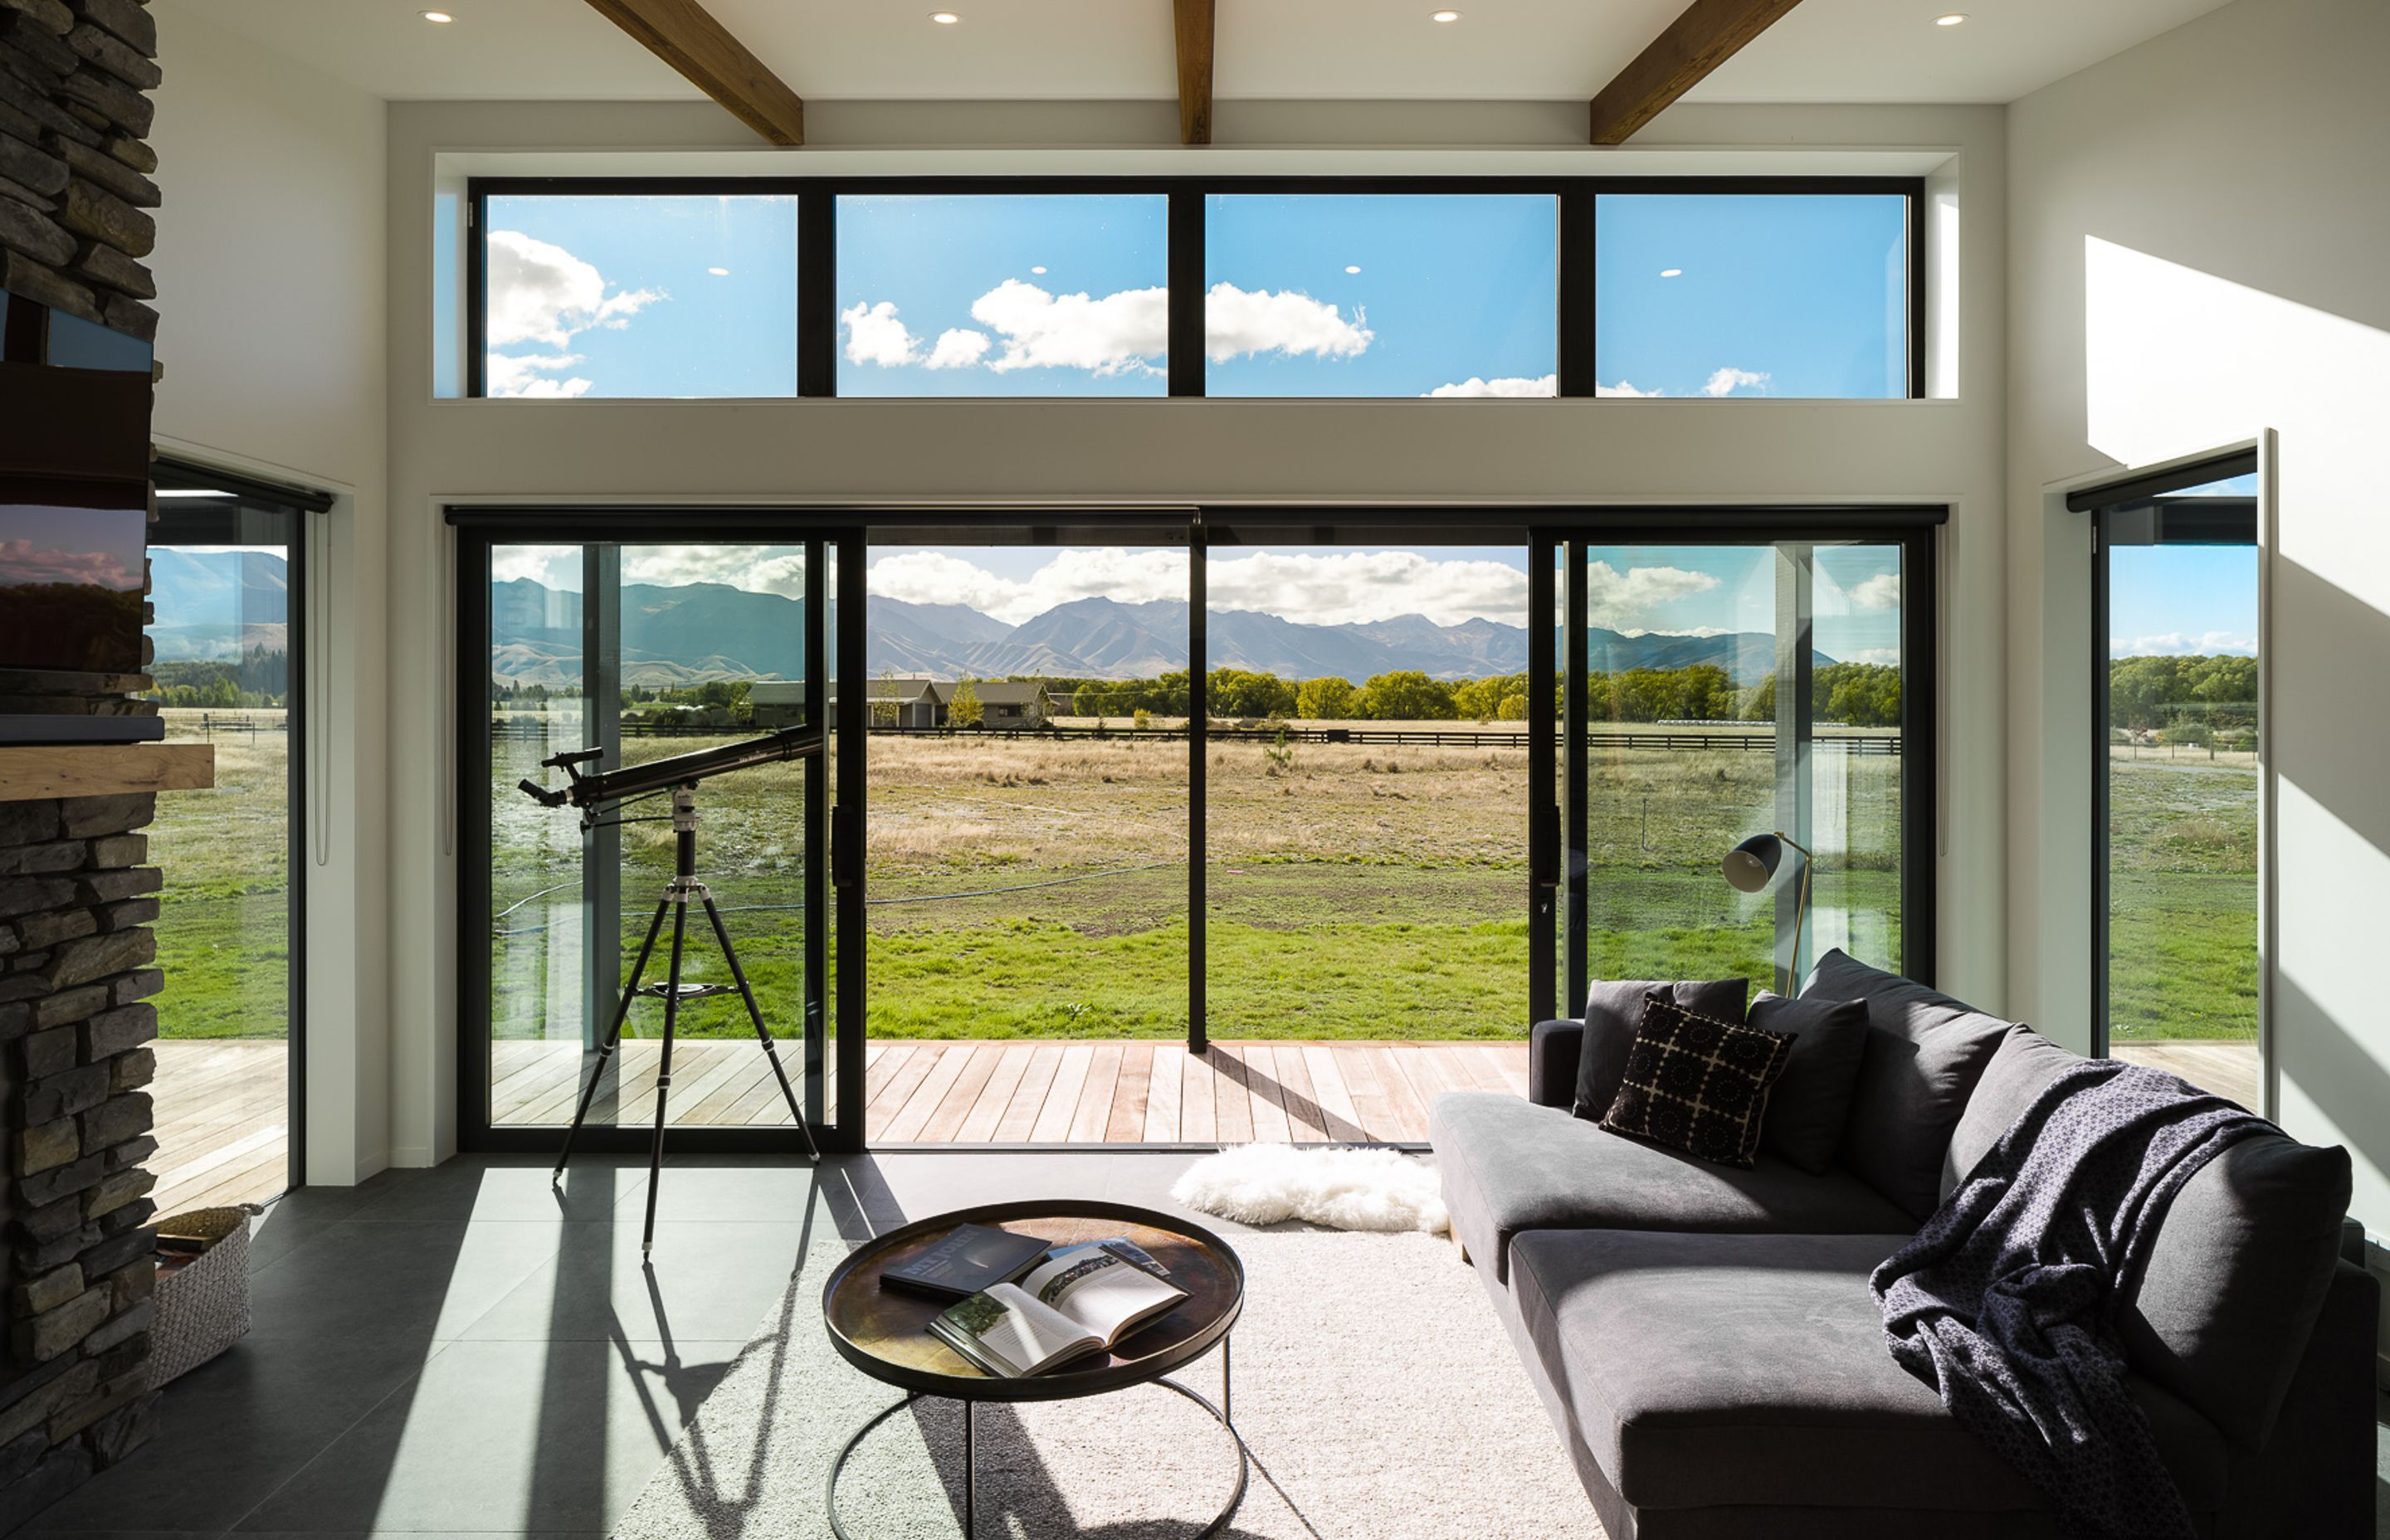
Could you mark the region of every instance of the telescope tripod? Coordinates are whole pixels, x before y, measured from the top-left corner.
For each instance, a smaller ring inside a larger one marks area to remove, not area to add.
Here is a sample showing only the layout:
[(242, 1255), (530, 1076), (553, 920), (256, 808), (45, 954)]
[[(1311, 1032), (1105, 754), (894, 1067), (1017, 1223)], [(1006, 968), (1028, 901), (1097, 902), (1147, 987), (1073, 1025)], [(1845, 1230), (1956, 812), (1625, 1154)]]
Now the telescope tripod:
[[(676, 847), (676, 871), (658, 904), (561, 1149), (552, 1180), (561, 1181), (574, 1139), (584, 1126), (607, 1068), (617, 1048), (634, 1001), (642, 995), (663, 1000), (664, 1015), (642, 1246), (643, 1258), (651, 1251), (678, 1010), (681, 1003), (737, 993), (740, 997), (811, 1159), (818, 1164), (819, 1150), (721, 917), (707, 887), (696, 877), (697, 816), (694, 784), (676, 787), (670, 792)], [(685, 931), (692, 899), (701, 905), (735, 984), (684, 984)], [(663, 982), (644, 984), (642, 981), (668, 912), (673, 918), (669, 970)]]

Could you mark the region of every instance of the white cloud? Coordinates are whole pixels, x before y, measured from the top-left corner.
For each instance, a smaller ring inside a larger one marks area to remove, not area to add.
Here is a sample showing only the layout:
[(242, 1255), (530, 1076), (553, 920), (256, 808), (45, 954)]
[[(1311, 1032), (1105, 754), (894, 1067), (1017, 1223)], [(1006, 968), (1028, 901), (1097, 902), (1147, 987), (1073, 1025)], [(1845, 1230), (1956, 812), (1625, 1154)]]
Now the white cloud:
[(1366, 327), (1366, 314), (1357, 308), (1352, 319), (1343, 318), (1338, 306), (1295, 291), (1242, 290), (1228, 282), (1216, 283), (1205, 296), (1205, 350), (1213, 362), (1225, 363), (1242, 355), (1269, 352), (1331, 358), (1356, 356), (1367, 349), (1376, 334)]
[(533, 341), (561, 350), (576, 333), (597, 327), (621, 329), (641, 308), (670, 297), (660, 290), (641, 289), (606, 294), (606, 282), (597, 267), (558, 246), (513, 230), (492, 231), (487, 240), (487, 283), (486, 340), (493, 348)]
[(2111, 656), (2193, 656), (2225, 654), (2255, 655), (2256, 638), (2248, 635), (2213, 629), (2196, 635), (2177, 632), (2131, 638), (2111, 638)]
[(921, 604), (962, 604), (1010, 624), (1019, 624), (1059, 605), (1087, 597), (1109, 597), (1125, 604), (1186, 597), (1188, 576), (1186, 553), (1174, 550), (1128, 550), (1106, 547), (1065, 550), (1024, 580), (1002, 577), (964, 558), (941, 551), (910, 551), (881, 558), (870, 566), (866, 584), (872, 595)]
[(876, 303), (861, 301), (841, 312), (841, 320), (848, 331), (843, 353), (850, 362), (888, 367), (910, 364), (919, 360), (919, 341), (897, 316), (897, 305), (886, 300)]
[(585, 361), (581, 354), (539, 354), (510, 356), (493, 353), (486, 355), (484, 376), (486, 394), (495, 397), (527, 398), (574, 398), (585, 394), (593, 388), (593, 380), (578, 377), (562, 379), (544, 378), (544, 374), (569, 369)]
[(579, 546), (496, 545), (492, 548), (491, 558), (493, 583), (507, 583), (527, 578), (555, 592), (579, 592), (582, 586), (582, 554)]
[(1465, 381), (1442, 385), (1426, 392), (1426, 396), (1437, 398), (1484, 397), (1523, 398), (1557, 396), (1557, 374), (1548, 374), (1538, 378), (1501, 377), (1489, 379), (1472, 376)]
[(1900, 603), (1901, 579), (1897, 571), (1885, 571), (1870, 576), (1848, 590), (1849, 602), (1857, 609), (1880, 610), (1896, 609)]
[(1159, 287), (1120, 291), (1097, 299), (1085, 292), (1056, 296), (1034, 284), (1009, 278), (972, 302), (971, 316), (1002, 336), (1005, 351), (987, 366), (998, 373), (1031, 367), (1084, 368), (1101, 378), (1131, 370), (1159, 372), (1152, 361), (1166, 354), (1168, 336), (1167, 289)]
[[(1587, 615), (1591, 624), (1638, 635), (1638, 627), (1649, 628), (1650, 612), (1660, 606), (1712, 591), (1720, 581), (1713, 574), (1671, 567), (1631, 567), (1623, 572), (1598, 559), (1587, 567)], [(1671, 629), (1673, 635), (1719, 635), (1710, 628)]]
[(1715, 370), (1702, 389), (1704, 395), (1723, 398), (1741, 387), (1764, 391), (1771, 378), (1769, 374), (1726, 366)]
[(924, 362), (924, 366), (931, 369), (967, 368), (975, 366), (990, 349), (993, 341), (985, 333), (963, 328), (949, 328), (940, 334), (932, 350)]
[(1868, 664), (1897, 665), (1901, 661), (1899, 648), (1895, 647), (1882, 648), (1863, 648), (1840, 649), (1834, 654), (1839, 661)]
[(1212, 557), (1207, 572), (1208, 597), (1213, 609), (1262, 610), (1304, 622), (1331, 624), (1372, 622), (1415, 612), (1447, 626), (1477, 616), (1517, 626), (1527, 623), (1527, 577), (1522, 569), (1493, 560), (1439, 559), (1414, 551), (1386, 550), (1325, 553), (1265, 553), (1240, 558)]
[(1656, 389), (1647, 391), (1638, 389), (1622, 379), (1616, 386), (1600, 385), (1597, 380), (1595, 394), (1600, 398), (1642, 398), (1664, 396), (1664, 391)]

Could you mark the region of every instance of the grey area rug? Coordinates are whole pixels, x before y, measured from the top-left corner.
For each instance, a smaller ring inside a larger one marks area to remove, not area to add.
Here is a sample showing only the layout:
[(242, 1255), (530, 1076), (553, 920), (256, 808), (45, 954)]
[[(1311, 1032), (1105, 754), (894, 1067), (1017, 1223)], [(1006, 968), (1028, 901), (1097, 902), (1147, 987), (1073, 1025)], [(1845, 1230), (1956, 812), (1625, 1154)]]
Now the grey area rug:
[[(1248, 1269), (1247, 1306), (1233, 1337), (1236, 1420), (1254, 1457), (1249, 1495), (1224, 1534), (1235, 1540), (1439, 1540), (1497, 1535), (1522, 1540), (1600, 1537), (1600, 1528), (1480, 1285), (1448, 1242), (1422, 1236), (1295, 1231), (1234, 1237)], [(819, 1291), (843, 1244), (816, 1247), (790, 1290), (616, 1530), (617, 1540), (829, 1540), (823, 1490), (830, 1460), (849, 1433), (899, 1393), (849, 1367), (829, 1345), (819, 1318)], [(1209, 1415), (1182, 1397), (1151, 1386), (1064, 1404), (982, 1407), (979, 1419), (979, 1536), (1030, 1540), (1187, 1540), (1217, 1512), (1234, 1484), (1234, 1444)], [(955, 1404), (927, 1400), (882, 1423), (849, 1462), (840, 1482), (841, 1515), (856, 1540), (939, 1540), (960, 1533), (961, 1421)], [(1221, 1382), (1216, 1354), (1178, 1377), (1216, 1402)]]

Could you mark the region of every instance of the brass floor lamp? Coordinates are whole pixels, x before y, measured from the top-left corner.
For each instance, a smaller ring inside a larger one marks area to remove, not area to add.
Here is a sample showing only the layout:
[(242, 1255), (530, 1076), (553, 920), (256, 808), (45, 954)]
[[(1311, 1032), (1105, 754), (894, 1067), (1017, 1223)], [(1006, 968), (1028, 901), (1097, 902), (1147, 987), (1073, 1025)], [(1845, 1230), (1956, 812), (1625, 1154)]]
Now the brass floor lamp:
[(1797, 994), (1797, 972), (1803, 928), (1810, 897), (1810, 876), (1815, 861), (1810, 850), (1780, 831), (1750, 837), (1726, 853), (1721, 864), (1722, 874), (1735, 890), (1752, 894), (1764, 891), (1779, 870), (1786, 845), (1802, 854), (1803, 864), (1791, 959), (1786, 968), (1784, 995), (1790, 998)]

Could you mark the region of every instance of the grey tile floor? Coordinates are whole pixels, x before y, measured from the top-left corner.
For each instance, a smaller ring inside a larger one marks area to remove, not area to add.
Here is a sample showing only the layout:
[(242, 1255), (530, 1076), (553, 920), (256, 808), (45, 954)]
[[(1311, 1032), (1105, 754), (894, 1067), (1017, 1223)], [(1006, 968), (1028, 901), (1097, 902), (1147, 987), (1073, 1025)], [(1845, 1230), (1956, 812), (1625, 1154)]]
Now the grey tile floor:
[(638, 1237), (647, 1180), (644, 1160), (578, 1159), (559, 1199), (543, 1161), (466, 1157), (430, 1171), (389, 1172), (354, 1189), (304, 1189), (276, 1203), (259, 1224), (251, 1258), (255, 1327), (239, 1347), (170, 1387), (150, 1444), (34, 1520), (20, 1536), (169, 1540), (231, 1534), (295, 1537), (605, 1535), (657, 1470), (687, 1423), (780, 1297), (807, 1248), (957, 1207), (1013, 1198), (1101, 1197), (1170, 1209), (1165, 1190), (1191, 1156), (1099, 1150), (1081, 1153), (905, 1153), (832, 1160), (816, 1181), (802, 1162), (689, 1158), (664, 1169), (652, 1274), (642, 1268)]
[[(647, 1178), (643, 1161), (578, 1160), (561, 1197), (549, 1187), (545, 1161), (463, 1158), (430, 1171), (387, 1173), (355, 1189), (307, 1189), (279, 1201), (260, 1224), (253, 1249), (254, 1330), (240, 1346), (171, 1388), (152, 1444), (19, 1531), (26, 1540), (179, 1540), (232, 1534), (312, 1539), (603, 1536), (634, 1500), (825, 1230), (854, 1238), (946, 1209), (1014, 1198), (1100, 1197), (1175, 1211), (1166, 1190), (1190, 1155), (1099, 1150), (1064, 1153), (901, 1153), (830, 1161), (816, 1182), (800, 1163), (692, 1158), (665, 1169), (652, 1274), (642, 1268), (637, 1241)], [(2390, 1540), (2390, 1394), (2378, 1402), (2380, 1534)]]

